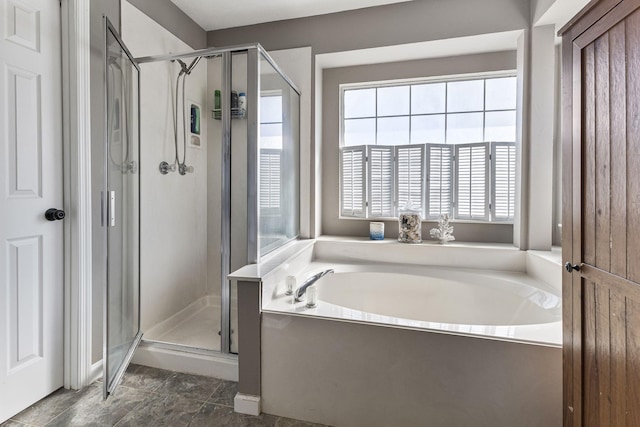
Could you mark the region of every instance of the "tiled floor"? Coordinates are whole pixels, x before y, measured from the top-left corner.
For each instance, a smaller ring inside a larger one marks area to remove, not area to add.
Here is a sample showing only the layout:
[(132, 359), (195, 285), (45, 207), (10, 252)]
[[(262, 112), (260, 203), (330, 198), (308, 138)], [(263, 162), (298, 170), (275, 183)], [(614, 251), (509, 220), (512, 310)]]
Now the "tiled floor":
[(237, 426), (310, 427), (317, 425), (264, 414), (258, 417), (237, 414), (233, 410), (233, 399), (236, 393), (237, 383), (208, 377), (173, 372), (137, 365), (131, 365), (115, 394), (106, 401), (102, 399), (102, 382), (97, 382), (81, 391), (60, 389), (0, 425), (0, 427), (49, 426), (123, 426)]

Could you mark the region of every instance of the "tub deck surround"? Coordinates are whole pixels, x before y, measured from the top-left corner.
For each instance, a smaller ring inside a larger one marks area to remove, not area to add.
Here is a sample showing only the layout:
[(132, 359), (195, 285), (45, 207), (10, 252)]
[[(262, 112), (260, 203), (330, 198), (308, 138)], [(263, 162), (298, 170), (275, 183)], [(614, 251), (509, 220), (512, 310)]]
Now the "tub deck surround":
[(413, 426), (448, 427), (454, 426), (511, 427), (561, 426), (562, 400), (561, 348), (523, 344), (396, 328), (389, 328), (351, 322), (338, 322), (317, 318), (263, 313), (262, 328), (262, 396), (264, 412), (332, 426), (365, 426), (370, 427)]
[[(276, 414), (297, 414), (304, 420), (335, 424), (354, 422), (352, 410), (347, 403), (337, 419), (320, 408), (338, 392), (329, 384), (302, 407), (295, 403), (308, 382), (304, 377), (275, 380), (283, 372), (305, 371), (315, 361), (299, 359), (309, 350), (296, 347), (307, 333), (312, 333), (310, 339), (318, 344), (316, 359), (332, 359), (340, 350), (351, 332), (327, 335), (326, 330), (371, 331), (375, 335), (398, 334), (402, 343), (393, 351), (394, 356), (412, 347), (413, 340), (430, 341), (441, 335), (446, 342), (461, 343), (465, 356), (475, 353), (476, 342), (482, 342), (483, 353), (468, 362), (501, 376), (499, 387), (489, 381), (485, 393), (517, 410), (495, 410), (488, 422), (498, 420), (501, 412), (515, 414), (520, 406), (536, 414), (533, 425), (553, 425), (560, 400), (561, 330), (561, 264), (543, 254), (529, 254), (510, 245), (469, 244), (460, 242), (444, 245), (434, 242), (410, 245), (391, 240), (377, 241), (355, 238), (323, 237), (319, 239), (293, 242), (255, 265), (246, 266), (228, 276), (238, 288), (239, 368), (239, 381), (236, 412), (259, 411), (261, 407)], [(309, 276), (331, 267), (337, 272), (318, 281), (319, 304), (310, 309), (285, 295), (287, 275), (295, 275), (298, 288)], [(433, 425), (450, 425), (452, 413), (463, 411), (472, 419), (485, 410), (473, 403), (478, 397), (452, 395), (437, 399), (436, 406), (458, 407)], [(341, 383), (360, 383), (374, 372), (344, 372), (344, 364), (338, 361), (326, 375)], [(379, 346), (386, 341), (375, 338), (363, 353), (383, 351), (384, 366), (394, 366), (396, 358)], [(455, 368), (434, 366), (423, 370), (414, 354), (411, 365), (424, 374), (423, 383), (430, 384), (434, 375), (428, 371)], [(417, 391), (403, 393), (400, 380), (393, 395), (400, 394), (411, 406)], [(288, 331), (288, 325), (314, 325), (314, 332)], [(411, 408), (408, 420), (419, 421), (421, 404)], [(540, 373), (538, 384), (530, 390), (531, 368)], [(500, 361), (517, 353), (523, 355), (509, 362), (508, 373)], [(450, 297), (430, 293), (436, 288), (450, 290)], [(518, 371), (516, 360), (529, 367), (525, 375)], [(445, 349), (437, 349), (438, 359), (447, 360)], [(362, 401), (386, 406), (373, 396)], [(289, 342), (286, 348), (274, 343), (283, 339)], [(288, 396), (285, 400), (274, 398), (281, 393)], [(528, 274), (526, 266), (531, 266), (536, 274)], [(374, 421), (375, 417), (364, 417), (359, 420)], [(456, 358), (461, 367), (467, 363)]]
[(353, 261), (374, 263), (381, 262), (389, 264), (406, 264), (499, 270), (526, 272), (526, 252), (522, 251), (510, 244), (503, 244), (471, 243), (454, 241), (446, 244), (440, 244), (434, 240), (426, 240), (419, 244), (413, 244), (401, 243), (394, 239), (388, 239), (381, 241), (372, 241), (367, 238), (323, 236), (316, 240), (314, 247), (314, 259), (333, 261), (344, 263)]
[(312, 259), (313, 251), (315, 240), (311, 239), (292, 241), (281, 248), (272, 252), (261, 259), (259, 263), (247, 265), (233, 272), (227, 276), (230, 280), (256, 282), (261, 282), (278, 274), (291, 274), (296, 272), (305, 263), (309, 263)]
[(425, 267), (406, 265), (364, 264), (339, 264), (334, 262), (314, 261), (296, 275), (298, 283), (317, 272), (330, 268), (335, 269), (335, 274), (327, 276), (318, 281), (318, 305), (314, 308), (307, 308), (304, 302), (295, 302), (292, 297), (284, 294), (284, 283), (263, 287), (263, 312), (302, 316), (426, 331), (558, 347), (562, 346), (561, 301), (560, 293), (551, 286), (524, 273), (515, 272)]

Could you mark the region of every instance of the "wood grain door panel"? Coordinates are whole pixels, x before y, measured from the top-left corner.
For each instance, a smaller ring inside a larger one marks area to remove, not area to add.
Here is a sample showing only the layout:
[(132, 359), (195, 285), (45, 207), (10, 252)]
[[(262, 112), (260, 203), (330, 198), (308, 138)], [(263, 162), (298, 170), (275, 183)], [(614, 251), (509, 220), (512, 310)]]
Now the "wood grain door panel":
[(563, 30), (563, 145), (563, 167), (567, 168), (563, 180), (563, 221), (568, 229), (563, 236), (563, 251), (566, 261), (580, 265), (580, 271), (565, 275), (563, 282), (564, 310), (564, 424), (568, 426), (640, 426), (640, 0), (603, 0), (590, 3), (575, 21)]

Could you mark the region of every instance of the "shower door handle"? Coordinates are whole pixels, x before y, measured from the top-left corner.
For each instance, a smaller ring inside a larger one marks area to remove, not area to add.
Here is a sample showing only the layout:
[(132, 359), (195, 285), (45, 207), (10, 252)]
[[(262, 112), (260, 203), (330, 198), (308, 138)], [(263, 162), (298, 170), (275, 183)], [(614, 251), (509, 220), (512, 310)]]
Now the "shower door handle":
[(116, 198), (115, 191), (108, 191), (107, 210), (107, 223), (109, 227), (113, 227), (116, 225), (115, 210), (115, 202)]

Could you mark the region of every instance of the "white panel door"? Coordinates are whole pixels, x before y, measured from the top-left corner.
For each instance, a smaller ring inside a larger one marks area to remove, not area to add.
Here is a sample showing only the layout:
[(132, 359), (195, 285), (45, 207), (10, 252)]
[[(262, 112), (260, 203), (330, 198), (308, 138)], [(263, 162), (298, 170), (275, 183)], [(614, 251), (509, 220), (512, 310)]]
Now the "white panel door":
[(48, 208), (62, 208), (62, 166), (60, 5), (58, 0), (0, 0), (0, 423), (63, 385), (63, 221), (47, 221), (44, 215)]

